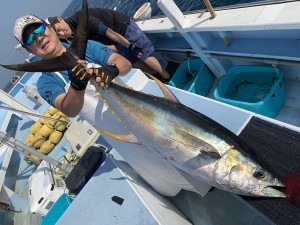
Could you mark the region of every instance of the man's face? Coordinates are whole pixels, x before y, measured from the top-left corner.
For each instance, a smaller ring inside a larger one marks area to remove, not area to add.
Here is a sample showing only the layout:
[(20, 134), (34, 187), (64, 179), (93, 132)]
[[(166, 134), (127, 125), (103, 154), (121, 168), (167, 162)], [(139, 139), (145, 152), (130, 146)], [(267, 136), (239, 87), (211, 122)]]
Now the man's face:
[(55, 30), (59, 38), (63, 39), (67, 39), (72, 35), (72, 31), (69, 25), (61, 18), (57, 18), (58, 20), (59, 21), (54, 24), (54, 30)]
[(30, 34), (34, 34), (34, 38), (35, 38), (32, 44), (26, 46), (27, 50), (32, 53), (44, 59), (47, 59), (52, 58), (58, 56), (62, 53), (62, 47), (63, 47), (53, 28), (46, 26), (45, 32), (42, 34), (35, 34), (35, 30), (37, 30), (41, 24), (34, 24), (27, 27), (23, 34), (23, 38), (24, 42), (29, 38)]

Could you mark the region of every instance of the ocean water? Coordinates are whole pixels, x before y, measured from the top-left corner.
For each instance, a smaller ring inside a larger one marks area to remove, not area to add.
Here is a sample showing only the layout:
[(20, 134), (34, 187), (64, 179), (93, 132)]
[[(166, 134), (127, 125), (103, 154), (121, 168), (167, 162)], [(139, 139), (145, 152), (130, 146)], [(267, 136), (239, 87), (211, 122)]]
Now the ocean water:
[[(90, 8), (108, 8), (112, 9), (118, 5), (117, 10), (131, 17), (133, 17), (134, 14), (144, 3), (149, 2), (151, 3), (152, 13), (151, 15), (154, 16), (163, 15), (163, 13), (156, 4), (157, 0), (100, 0), (88, 0), (88, 4)], [(204, 9), (205, 5), (202, 0), (173, 0), (175, 2), (182, 12)], [(212, 7), (218, 7), (246, 3), (264, 1), (262, 0), (225, 0), (227, 1), (221, 0), (211, 0)], [(61, 17), (66, 17), (71, 15), (77, 11), (81, 8), (82, 0), (73, 0), (71, 3), (63, 13)]]

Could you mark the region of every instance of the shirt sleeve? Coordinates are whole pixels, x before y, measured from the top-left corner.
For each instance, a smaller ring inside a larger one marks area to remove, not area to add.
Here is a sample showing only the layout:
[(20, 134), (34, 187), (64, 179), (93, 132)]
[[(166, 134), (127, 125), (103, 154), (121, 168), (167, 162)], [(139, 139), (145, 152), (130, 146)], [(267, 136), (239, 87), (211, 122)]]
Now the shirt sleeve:
[(90, 17), (89, 20), (89, 28), (94, 32), (100, 35), (106, 36), (106, 32), (108, 28), (102, 21), (94, 17)]
[(103, 23), (102, 21), (99, 25), (98, 34), (102, 35), (106, 35), (106, 30), (107, 32), (108, 27), (103, 24)]
[(50, 75), (53, 73), (43, 73), (37, 82), (37, 88), (39, 93), (43, 99), (47, 101), (50, 105), (55, 106), (55, 100), (60, 94), (64, 94), (65, 93), (63, 81), (56, 80), (55, 77), (57, 75)]
[(92, 62), (97, 63), (101, 65), (104, 65), (108, 63), (109, 57), (115, 53), (111, 51), (107, 46), (95, 41), (89, 40), (88, 42), (86, 58), (87, 58), (88, 62)]

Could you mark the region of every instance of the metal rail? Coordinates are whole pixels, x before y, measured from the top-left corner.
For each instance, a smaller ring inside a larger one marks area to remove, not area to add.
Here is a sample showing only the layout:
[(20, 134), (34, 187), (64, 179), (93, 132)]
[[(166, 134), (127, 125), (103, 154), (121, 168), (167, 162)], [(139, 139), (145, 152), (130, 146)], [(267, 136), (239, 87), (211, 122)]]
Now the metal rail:
[(254, 57), (242, 56), (237, 56), (221, 54), (212, 53), (208, 53), (209, 56), (213, 58), (230, 59), (241, 60), (248, 61), (265, 63), (275, 65), (283, 64), (286, 65), (300, 65), (300, 61), (292, 60), (277, 59), (267, 58)]
[[(214, 7), (214, 11), (218, 11), (243, 8), (249, 7), (262, 6), (272, 4), (277, 4), (293, 2), (297, 2), (300, 0), (264, 0), (264, 1), (245, 3), (243, 3), (239, 4), (226, 6)], [(196, 10), (181, 12), (185, 15), (191, 14), (202, 13), (206, 11), (205, 7), (204, 9), (200, 9)], [(163, 14), (162, 15), (152, 16), (149, 18), (144, 20), (149, 20), (153, 19), (164, 18), (167, 16)]]
[[(266, 58), (250, 56), (229, 55), (226, 54), (210, 53), (205, 53), (212, 58), (228, 59), (237, 60), (249, 61), (253, 62), (257, 62), (275, 65), (283, 64), (284, 65), (300, 65), (300, 61), (294, 60), (279, 59), (271, 58)], [(175, 50), (169, 49), (157, 49), (156, 52), (161, 53), (168, 53), (180, 55), (184, 55), (189, 58), (192, 57), (200, 57), (195, 53), (192, 51), (194, 50), (184, 49), (180, 50), (180, 49)]]

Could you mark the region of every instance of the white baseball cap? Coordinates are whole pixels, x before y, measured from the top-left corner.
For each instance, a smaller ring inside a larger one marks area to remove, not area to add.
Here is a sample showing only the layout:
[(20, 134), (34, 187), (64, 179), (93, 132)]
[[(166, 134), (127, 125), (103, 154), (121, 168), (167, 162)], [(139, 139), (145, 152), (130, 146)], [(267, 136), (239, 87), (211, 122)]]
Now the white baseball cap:
[(14, 28), (13, 33), (16, 39), (23, 45), (24, 45), (23, 38), (22, 39), (23, 33), (28, 26), (32, 24), (39, 23), (43, 23), (43, 21), (39, 18), (31, 14), (29, 14), (19, 18), (16, 20)]

